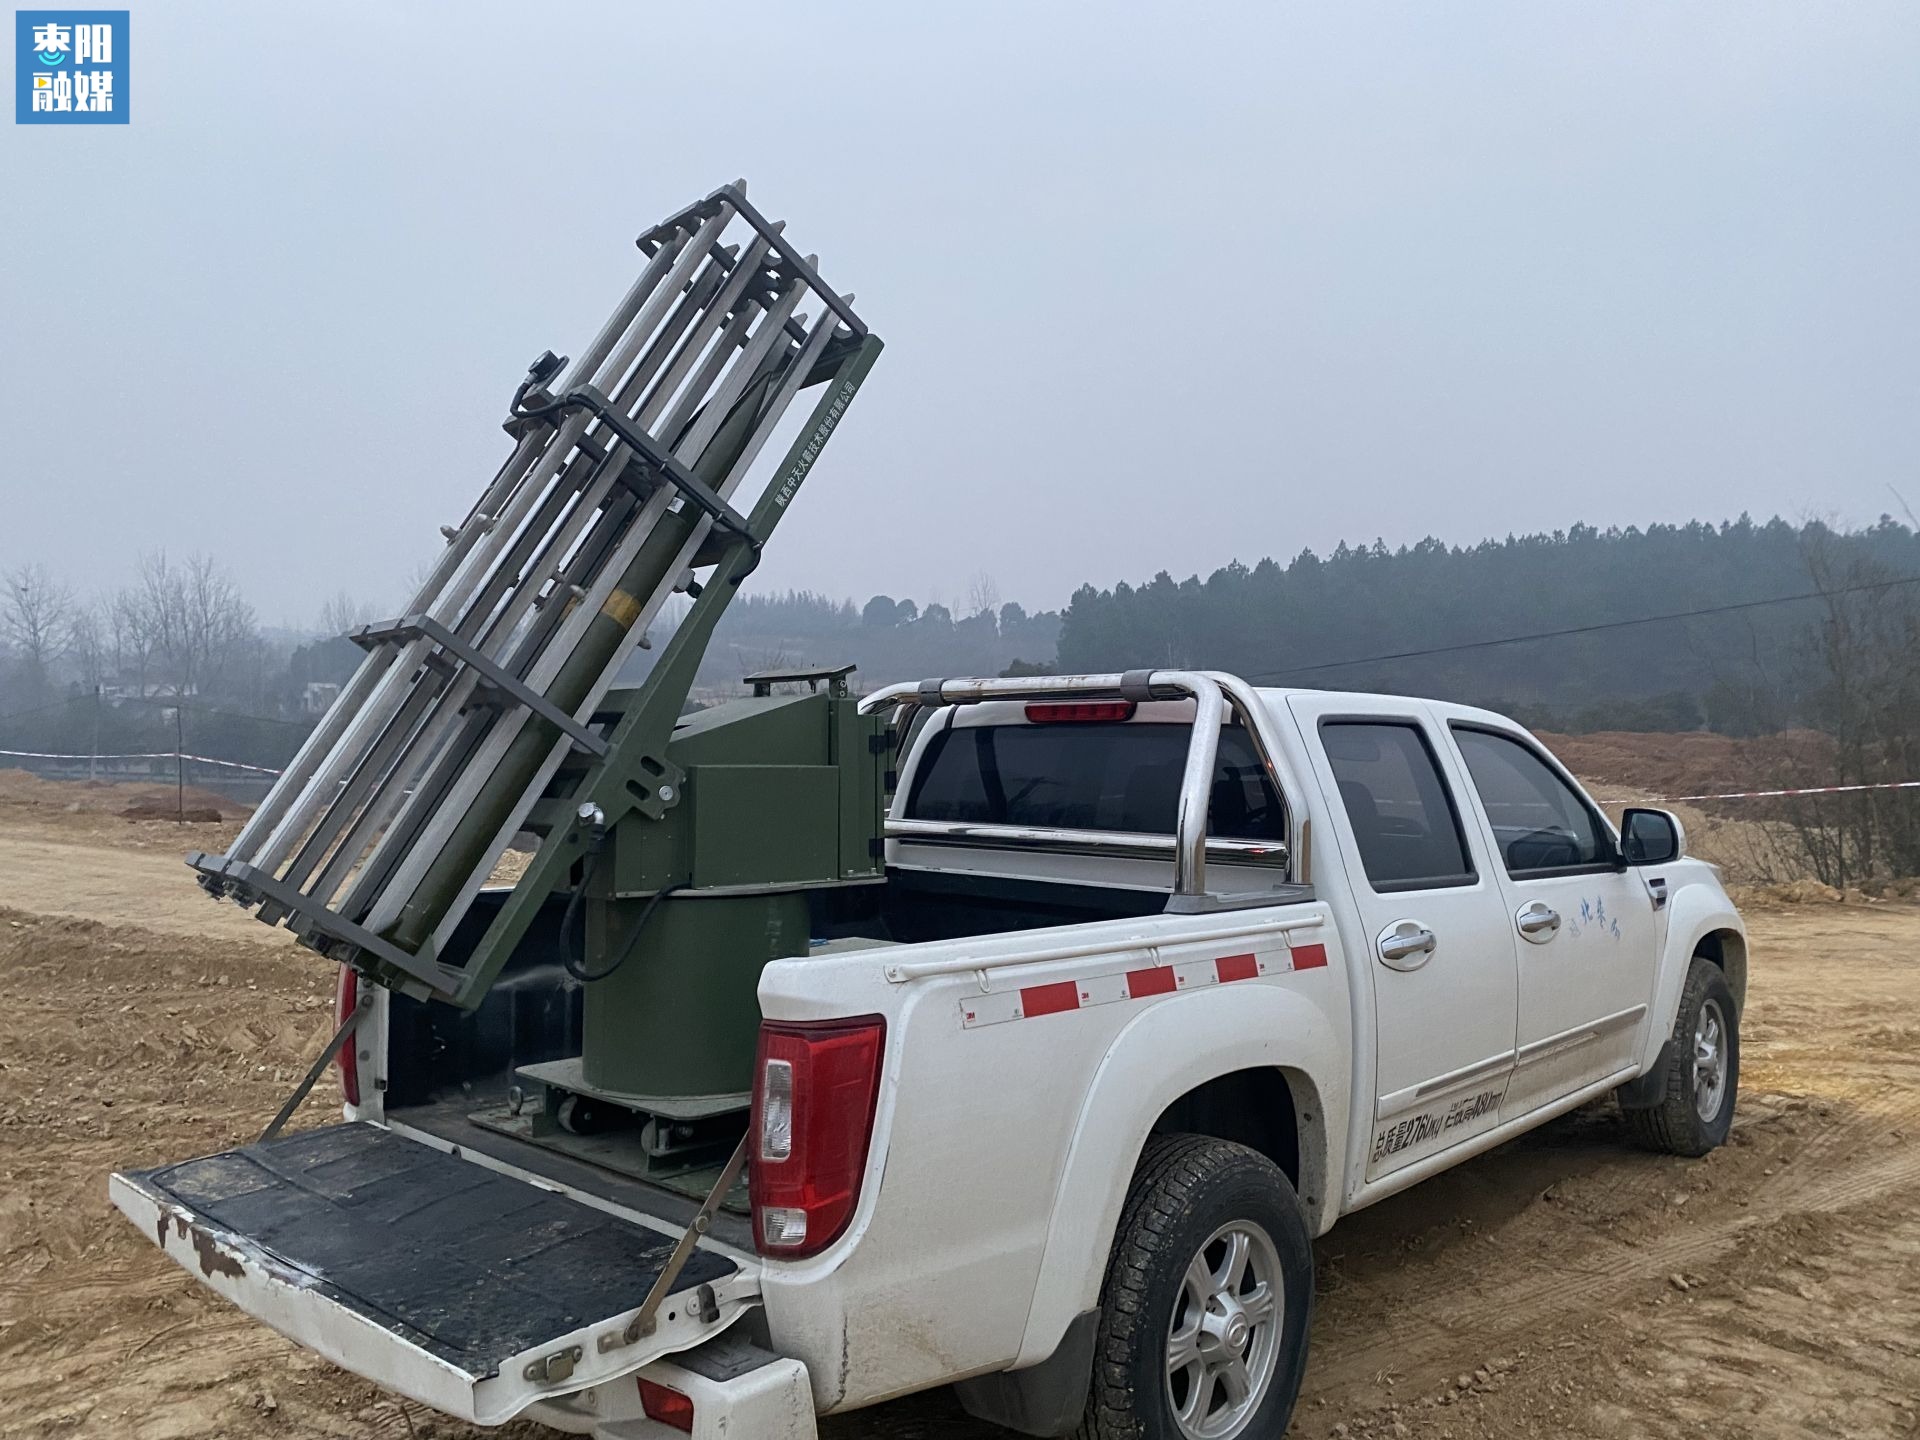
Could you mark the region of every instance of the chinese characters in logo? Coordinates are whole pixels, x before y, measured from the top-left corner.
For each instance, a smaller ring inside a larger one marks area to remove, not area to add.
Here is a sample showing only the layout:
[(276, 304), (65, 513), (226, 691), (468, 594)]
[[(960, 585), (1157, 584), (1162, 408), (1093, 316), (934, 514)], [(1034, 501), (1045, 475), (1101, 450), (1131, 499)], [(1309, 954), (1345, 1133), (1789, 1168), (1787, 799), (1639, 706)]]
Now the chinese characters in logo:
[(125, 78), (128, 23), (127, 11), (17, 11), (16, 15), (17, 123), (40, 124), (74, 123), (125, 124), (128, 118)]

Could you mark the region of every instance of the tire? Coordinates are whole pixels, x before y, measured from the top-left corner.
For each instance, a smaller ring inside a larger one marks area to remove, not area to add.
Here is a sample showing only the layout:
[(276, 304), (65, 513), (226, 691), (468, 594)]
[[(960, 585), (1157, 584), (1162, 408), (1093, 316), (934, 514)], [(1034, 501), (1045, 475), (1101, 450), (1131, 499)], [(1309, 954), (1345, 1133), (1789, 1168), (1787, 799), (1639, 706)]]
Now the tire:
[(1738, 1009), (1721, 969), (1698, 955), (1692, 959), (1669, 1044), (1664, 1048), (1664, 1081), (1653, 1106), (1624, 1111), (1629, 1134), (1640, 1145), (1653, 1151), (1699, 1158), (1723, 1143), (1730, 1131), (1737, 1098), (1739, 1071)]
[[(1295, 1192), (1283, 1172), (1267, 1158), (1243, 1146), (1192, 1134), (1151, 1137), (1127, 1194), (1102, 1291), (1092, 1378), (1078, 1440), (1279, 1440), (1286, 1429), (1305, 1370), (1313, 1286), (1310, 1240)], [(1171, 1365), (1176, 1340), (1194, 1358), (1176, 1372)], [(1278, 1297), (1278, 1305), (1262, 1306), (1261, 1296)], [(1202, 1286), (1196, 1265), (1210, 1270)], [(1235, 1278), (1233, 1258), (1245, 1255)], [(1195, 1298), (1212, 1295), (1204, 1307)]]

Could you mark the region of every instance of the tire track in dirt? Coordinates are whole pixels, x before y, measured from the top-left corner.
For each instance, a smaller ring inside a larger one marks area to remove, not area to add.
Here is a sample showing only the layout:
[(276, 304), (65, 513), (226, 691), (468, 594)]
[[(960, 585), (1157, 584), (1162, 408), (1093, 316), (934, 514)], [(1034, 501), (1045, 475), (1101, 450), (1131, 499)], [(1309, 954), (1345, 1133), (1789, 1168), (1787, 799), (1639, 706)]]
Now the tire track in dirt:
[(1805, 1186), (1778, 1195), (1762, 1209), (1724, 1211), (1725, 1222), (1656, 1238), (1643, 1244), (1622, 1240), (1600, 1256), (1600, 1268), (1564, 1266), (1521, 1279), (1502, 1278), (1498, 1285), (1461, 1300), (1455, 1291), (1428, 1284), (1398, 1296), (1393, 1332), (1366, 1344), (1343, 1346), (1335, 1355), (1315, 1354), (1315, 1388), (1334, 1389), (1367, 1382), (1389, 1369), (1406, 1375), (1415, 1385), (1435, 1381), (1458, 1369), (1453, 1353), (1464, 1334), (1489, 1353), (1512, 1348), (1558, 1315), (1598, 1308), (1651, 1281), (1698, 1267), (1732, 1251), (1748, 1229), (1765, 1228), (1770, 1222), (1839, 1211), (1892, 1194), (1910, 1194), (1920, 1182), (1920, 1150), (1912, 1150), (1831, 1180), (1823, 1190)]

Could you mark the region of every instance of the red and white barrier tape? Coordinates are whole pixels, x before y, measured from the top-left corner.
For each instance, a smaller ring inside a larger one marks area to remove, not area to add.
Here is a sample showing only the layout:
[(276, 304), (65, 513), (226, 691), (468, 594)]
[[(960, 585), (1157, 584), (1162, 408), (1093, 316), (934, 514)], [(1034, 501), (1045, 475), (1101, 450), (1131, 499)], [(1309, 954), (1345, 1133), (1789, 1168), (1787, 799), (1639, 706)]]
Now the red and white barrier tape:
[(270, 775), (280, 775), (280, 770), (240, 762), (191, 754), (178, 755), (174, 752), (162, 752), (147, 754), (97, 755), (0, 750), (0, 757), (30, 758), (69, 761), (173, 760), (178, 759)]
[(1781, 798), (1882, 790), (1920, 789), (1920, 780), (1900, 782), (1886, 782), (1709, 794), (1640, 797), (1640, 801), (1617, 799), (1605, 803), (1625, 804), (1642, 802), (1665, 803), (1731, 800), (1754, 798)]

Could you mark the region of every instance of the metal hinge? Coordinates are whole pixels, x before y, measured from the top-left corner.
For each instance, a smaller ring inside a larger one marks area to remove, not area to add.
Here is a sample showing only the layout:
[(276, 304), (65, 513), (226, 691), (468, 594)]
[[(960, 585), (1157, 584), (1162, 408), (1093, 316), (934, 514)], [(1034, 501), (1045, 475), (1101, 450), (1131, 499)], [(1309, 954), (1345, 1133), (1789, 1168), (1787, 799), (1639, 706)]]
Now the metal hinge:
[(573, 1346), (528, 1363), (523, 1373), (526, 1380), (538, 1384), (555, 1384), (568, 1380), (573, 1374), (578, 1361), (583, 1357), (583, 1349), (579, 1346)]
[[(748, 1141), (743, 1137), (716, 1183), (676, 1245), (639, 1310), (623, 1330), (604, 1333), (596, 1341), (600, 1354), (639, 1342), (656, 1331), (658, 1311), (682, 1273), (699, 1240), (708, 1233), (713, 1216), (744, 1171)], [(719, 1319), (717, 1296), (710, 1284), (701, 1284), (696, 1291), (696, 1309), (692, 1313), (705, 1324)]]

